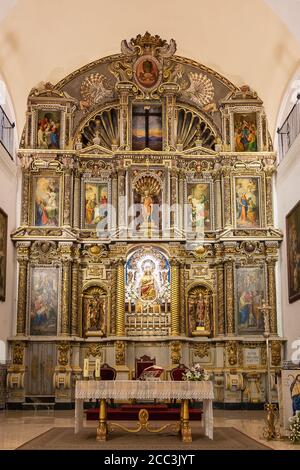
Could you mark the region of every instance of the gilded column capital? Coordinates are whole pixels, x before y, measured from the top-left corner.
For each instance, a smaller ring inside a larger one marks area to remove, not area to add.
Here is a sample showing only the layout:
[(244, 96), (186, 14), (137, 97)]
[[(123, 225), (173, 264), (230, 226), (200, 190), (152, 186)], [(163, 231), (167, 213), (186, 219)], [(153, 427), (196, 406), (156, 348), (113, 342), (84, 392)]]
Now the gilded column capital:
[(185, 180), (186, 178), (186, 170), (182, 168), (178, 169), (178, 176), (179, 180)]
[(233, 170), (233, 168), (229, 165), (225, 165), (220, 168), (220, 175), (224, 177), (225, 178), (230, 178), (231, 174)]
[(279, 243), (276, 241), (265, 241), (265, 245), (266, 259), (267, 262), (276, 262), (278, 258), (279, 247)]
[(217, 167), (215, 166), (216, 167), (212, 170), (211, 175), (212, 178), (214, 182), (220, 181), (221, 180), (222, 172), (222, 168), (218, 166)]
[(236, 242), (224, 242), (223, 247), (224, 257), (224, 261), (232, 261), (237, 253), (237, 249), (238, 245)]
[(175, 95), (180, 92), (180, 88), (179, 84), (172, 82), (165, 82), (167, 83), (163, 83), (160, 87), (160, 90), (161, 92), (166, 94), (167, 95)]
[(17, 253), (17, 258), (19, 263), (22, 261), (28, 261), (29, 259), (31, 242), (27, 242), (23, 241), (25, 242), (18, 242), (16, 243)]
[(70, 262), (72, 259), (72, 252), (73, 244), (72, 242), (68, 242), (64, 243), (65, 242), (60, 242), (59, 245), (59, 253), (61, 257), (61, 261), (64, 263), (66, 262)]
[(174, 257), (173, 257), (169, 259), (170, 266), (173, 267), (179, 267), (181, 263), (181, 262), (178, 258)]

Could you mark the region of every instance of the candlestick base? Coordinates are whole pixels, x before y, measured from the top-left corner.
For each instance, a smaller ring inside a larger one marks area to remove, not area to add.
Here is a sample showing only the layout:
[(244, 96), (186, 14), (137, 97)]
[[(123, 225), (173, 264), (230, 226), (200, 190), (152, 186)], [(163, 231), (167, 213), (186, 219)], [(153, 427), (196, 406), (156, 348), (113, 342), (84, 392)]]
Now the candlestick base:
[(264, 409), (266, 413), (265, 419), (266, 421), (266, 425), (263, 430), (263, 436), (266, 440), (270, 440), (279, 439), (280, 435), (279, 431), (277, 431), (276, 426), (279, 416), (279, 412), (277, 404), (273, 404), (269, 402), (264, 404)]

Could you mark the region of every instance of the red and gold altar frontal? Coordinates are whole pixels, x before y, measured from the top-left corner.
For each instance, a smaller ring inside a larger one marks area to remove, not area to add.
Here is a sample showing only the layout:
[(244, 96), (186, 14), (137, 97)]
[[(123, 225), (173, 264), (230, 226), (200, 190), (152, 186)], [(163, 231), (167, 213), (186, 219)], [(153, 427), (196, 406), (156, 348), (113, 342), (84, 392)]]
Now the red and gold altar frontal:
[(117, 378), (130, 378), (135, 374), (136, 360), (143, 355), (148, 356), (165, 369), (165, 379), (169, 378), (169, 370), (181, 363), (188, 366), (197, 362), (213, 373), (216, 401), (228, 403), (259, 403), (265, 400), (266, 347), (264, 336), (266, 325), (261, 306), (264, 301), (269, 307), (268, 327), (271, 333), (272, 375), (281, 365), (282, 340), (278, 335), (276, 299), (276, 263), (282, 235), (274, 226), (272, 189), (276, 163), (262, 101), (248, 86), (238, 87), (216, 72), (194, 61), (175, 55), (177, 43), (147, 34), (121, 43), (121, 52), (84, 66), (56, 84), (47, 83), (30, 91), (25, 126), (18, 155), (22, 169), (22, 204), (20, 227), (12, 234), (18, 261), (18, 295), (15, 336), (11, 338), (13, 364), (8, 371), (9, 403), (22, 403), (29, 396), (55, 397), (57, 403), (73, 402), (75, 381), (82, 376), (84, 359), (89, 358), (90, 368), (97, 359), (117, 369)]

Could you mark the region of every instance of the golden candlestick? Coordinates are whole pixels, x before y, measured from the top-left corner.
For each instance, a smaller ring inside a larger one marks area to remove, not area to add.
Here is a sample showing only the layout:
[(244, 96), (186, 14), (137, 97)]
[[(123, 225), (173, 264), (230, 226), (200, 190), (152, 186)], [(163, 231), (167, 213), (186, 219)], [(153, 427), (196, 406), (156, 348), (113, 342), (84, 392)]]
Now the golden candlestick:
[(264, 406), (266, 414), (265, 421), (266, 419), (266, 425), (263, 430), (263, 437), (268, 440), (277, 439), (281, 436), (276, 429), (276, 425), (278, 420), (279, 414), (277, 404), (273, 404), (271, 398), (270, 370), (270, 357), (269, 344), (270, 328), (269, 315), (272, 309), (272, 307), (264, 302), (263, 300), (262, 305), (259, 309), (264, 317), (264, 336), (266, 340), (266, 350), (267, 372), (267, 401)]

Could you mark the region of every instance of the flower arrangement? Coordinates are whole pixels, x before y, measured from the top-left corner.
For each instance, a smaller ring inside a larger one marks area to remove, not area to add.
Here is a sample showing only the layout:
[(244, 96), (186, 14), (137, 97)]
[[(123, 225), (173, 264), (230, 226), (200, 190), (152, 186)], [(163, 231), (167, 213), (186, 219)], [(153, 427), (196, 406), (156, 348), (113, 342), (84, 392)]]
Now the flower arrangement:
[(289, 417), (290, 425), (290, 433), (289, 438), (294, 444), (299, 443), (300, 443), (300, 412), (298, 412), (298, 413), (290, 418)]
[(208, 381), (210, 378), (210, 376), (205, 369), (202, 368), (200, 364), (195, 364), (195, 366), (188, 369), (185, 373), (183, 377), (183, 380), (190, 381)]

